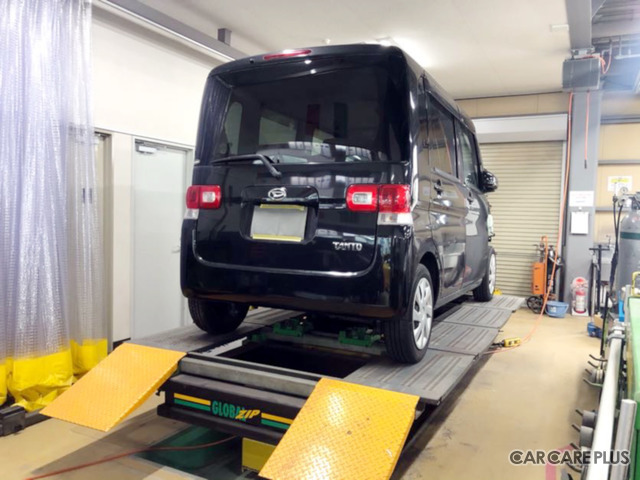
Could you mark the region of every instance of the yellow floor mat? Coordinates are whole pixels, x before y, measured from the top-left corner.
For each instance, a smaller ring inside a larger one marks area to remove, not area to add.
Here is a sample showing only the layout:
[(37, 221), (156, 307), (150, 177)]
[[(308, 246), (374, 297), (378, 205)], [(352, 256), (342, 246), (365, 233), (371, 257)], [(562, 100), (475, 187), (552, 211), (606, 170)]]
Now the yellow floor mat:
[(259, 474), (272, 480), (352, 479), (367, 480), (389, 479), (391, 475), (415, 417), (415, 409), (419, 398), (415, 396), (323, 378), (319, 382), (290, 427)]
[(68, 390), (41, 411), (44, 415), (104, 431), (111, 429), (145, 401), (159, 386), (167, 380), (176, 369), (178, 362), (186, 353), (126, 343), (118, 347), (100, 363), (81, 378)]

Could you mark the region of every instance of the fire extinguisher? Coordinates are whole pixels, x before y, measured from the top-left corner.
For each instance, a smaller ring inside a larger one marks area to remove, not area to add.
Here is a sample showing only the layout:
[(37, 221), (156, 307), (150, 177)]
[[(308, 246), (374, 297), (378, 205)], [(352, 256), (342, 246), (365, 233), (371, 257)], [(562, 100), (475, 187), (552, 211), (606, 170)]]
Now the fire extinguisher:
[(573, 280), (572, 284), (573, 302), (573, 313), (578, 315), (582, 315), (586, 314), (587, 306), (587, 290), (586, 286), (587, 282), (583, 277), (578, 277)]

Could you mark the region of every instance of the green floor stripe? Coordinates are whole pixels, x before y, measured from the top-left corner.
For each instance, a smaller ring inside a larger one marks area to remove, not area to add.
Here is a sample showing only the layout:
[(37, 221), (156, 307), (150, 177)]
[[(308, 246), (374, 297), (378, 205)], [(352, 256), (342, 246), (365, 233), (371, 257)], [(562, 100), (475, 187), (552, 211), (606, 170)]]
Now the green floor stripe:
[(174, 398), (174, 403), (178, 404), (179, 405), (185, 406), (197, 409), (210, 412), (211, 411), (209, 406), (204, 405), (191, 402), (179, 399)]
[(286, 430), (289, 428), (289, 425), (282, 423), (264, 419), (261, 419), (261, 424), (265, 425)]

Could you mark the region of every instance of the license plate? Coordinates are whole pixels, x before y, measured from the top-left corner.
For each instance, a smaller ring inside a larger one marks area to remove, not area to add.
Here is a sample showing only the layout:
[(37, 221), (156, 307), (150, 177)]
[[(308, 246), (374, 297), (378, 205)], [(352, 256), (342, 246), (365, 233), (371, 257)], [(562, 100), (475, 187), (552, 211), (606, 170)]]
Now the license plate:
[(299, 205), (285, 205), (261, 204), (254, 207), (250, 233), (251, 239), (264, 240), (271, 240), (287, 242), (301, 242), (304, 238), (307, 216), (307, 208)]

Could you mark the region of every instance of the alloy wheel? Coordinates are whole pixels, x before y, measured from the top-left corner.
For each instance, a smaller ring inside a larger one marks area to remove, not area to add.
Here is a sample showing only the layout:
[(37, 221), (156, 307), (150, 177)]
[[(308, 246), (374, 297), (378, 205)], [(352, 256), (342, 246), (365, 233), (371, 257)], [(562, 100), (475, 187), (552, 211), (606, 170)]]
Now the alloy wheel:
[(429, 339), (432, 326), (433, 314), (433, 295), (431, 286), (429, 282), (426, 278), (421, 278), (419, 281), (415, 291), (413, 305), (412, 318), (414, 339), (417, 348), (421, 350), (425, 348)]

